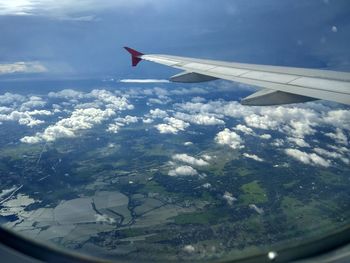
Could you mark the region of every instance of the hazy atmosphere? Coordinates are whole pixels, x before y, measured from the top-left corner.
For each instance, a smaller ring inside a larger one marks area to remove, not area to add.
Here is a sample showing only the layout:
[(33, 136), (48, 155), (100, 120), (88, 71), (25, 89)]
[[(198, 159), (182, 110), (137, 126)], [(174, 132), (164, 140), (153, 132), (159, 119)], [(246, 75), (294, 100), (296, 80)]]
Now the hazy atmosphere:
[[(0, 4), (0, 63), (33, 62), (42, 66), (34, 68), (30, 66), (21, 71), (44, 71), (48, 75), (59, 75), (81, 77), (116, 75), (124, 77), (134, 75), (147, 77), (166, 76), (167, 70), (157, 66), (148, 66), (132, 71), (127, 67), (129, 61), (122, 47), (126, 45), (137, 48), (146, 53), (160, 53), (254, 63), (308, 67), (349, 69), (349, 54), (347, 50), (350, 44), (349, 28), (350, 24), (348, 13), (350, 3), (346, 0), (284, 1), (224, 0), (219, 2), (211, 0), (199, 1), (180, 0), (178, 1), (164, 0), (73, 1), (17, 0), (10, 1), (2, 0)], [(7, 70), (0, 67), (1, 72)]]

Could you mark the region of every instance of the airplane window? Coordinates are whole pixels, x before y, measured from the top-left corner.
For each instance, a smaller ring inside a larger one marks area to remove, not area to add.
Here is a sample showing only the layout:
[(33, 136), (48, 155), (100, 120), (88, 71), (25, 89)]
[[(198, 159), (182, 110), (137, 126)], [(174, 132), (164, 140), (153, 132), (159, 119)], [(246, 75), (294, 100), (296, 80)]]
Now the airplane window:
[[(184, 261), (212, 262), (234, 260), (264, 254), (271, 260), (279, 257), (279, 251), (313, 243), (348, 229), (350, 214), (350, 104), (349, 1), (322, 0), (303, 3), (290, 0), (242, 1), (179, 1), (65, 1), (56, 3), (42, 0), (0, 1), (0, 226), (33, 241), (98, 258), (126, 262)], [(129, 48), (135, 67), (131, 67), (130, 55), (122, 48), (126, 45), (139, 49), (146, 55)]]

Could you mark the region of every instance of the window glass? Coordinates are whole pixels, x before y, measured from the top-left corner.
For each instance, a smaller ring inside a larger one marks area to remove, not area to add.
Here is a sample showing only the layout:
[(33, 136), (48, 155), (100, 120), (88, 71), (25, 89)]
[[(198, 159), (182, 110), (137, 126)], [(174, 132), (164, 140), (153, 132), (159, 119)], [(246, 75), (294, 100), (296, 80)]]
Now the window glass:
[(173, 69), (143, 62), (135, 69), (130, 66), (129, 55), (121, 48), (126, 42), (146, 52), (249, 63), (345, 71), (349, 71), (349, 1), (316, 1), (309, 3), (290, 1), (222, 1), (219, 6), (215, 1), (123, 1), (89, 1), (85, 4), (74, 1), (59, 3), (26, 0), (0, 3), (0, 172), (0, 222), (2, 226), (31, 239), (92, 256), (125, 261), (211, 261), (240, 258), (325, 237), (348, 225), (350, 216), (349, 176), (350, 172), (350, 106), (324, 100), (277, 106), (244, 106), (238, 101), (255, 92), (258, 88), (222, 80), (193, 84), (172, 83), (164, 79), (178, 73)]

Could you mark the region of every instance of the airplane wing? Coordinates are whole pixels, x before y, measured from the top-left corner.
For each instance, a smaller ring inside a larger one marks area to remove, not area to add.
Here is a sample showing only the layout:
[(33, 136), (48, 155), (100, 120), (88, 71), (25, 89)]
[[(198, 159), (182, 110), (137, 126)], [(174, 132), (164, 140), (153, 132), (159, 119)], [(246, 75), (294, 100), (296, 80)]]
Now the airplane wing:
[(218, 79), (223, 79), (255, 86), (263, 88), (263, 89), (243, 99), (241, 103), (245, 105), (260, 106), (275, 105), (304, 102), (318, 99), (322, 99), (350, 105), (350, 73), (324, 70), (275, 66), (235, 63), (212, 60), (199, 59), (175, 56), (155, 54), (146, 55), (128, 47), (124, 47), (132, 55), (132, 65), (135, 66), (142, 60), (149, 61), (175, 68), (183, 70), (183, 72), (170, 78), (171, 81), (176, 82), (191, 83), (208, 81)]

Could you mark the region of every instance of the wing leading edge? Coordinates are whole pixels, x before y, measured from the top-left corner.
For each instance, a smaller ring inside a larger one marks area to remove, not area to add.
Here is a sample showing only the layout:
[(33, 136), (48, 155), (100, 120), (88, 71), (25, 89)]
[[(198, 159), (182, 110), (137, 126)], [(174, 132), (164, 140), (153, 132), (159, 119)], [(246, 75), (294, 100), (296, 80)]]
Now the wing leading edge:
[(223, 79), (255, 86), (263, 88), (264, 89), (255, 93), (242, 100), (242, 104), (249, 105), (274, 105), (303, 102), (318, 99), (328, 100), (344, 104), (350, 105), (350, 73), (333, 71), (301, 68), (285, 67), (261, 65), (225, 62), (213, 60), (208, 60), (157, 54), (146, 55), (130, 48), (124, 47), (132, 55), (132, 65), (135, 66), (142, 60), (150, 61), (156, 63), (183, 70), (183, 72), (170, 78), (171, 81), (188, 83), (208, 81), (216, 79)]

